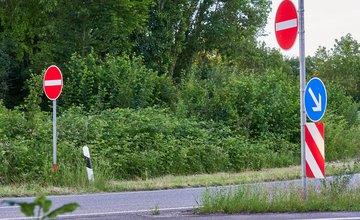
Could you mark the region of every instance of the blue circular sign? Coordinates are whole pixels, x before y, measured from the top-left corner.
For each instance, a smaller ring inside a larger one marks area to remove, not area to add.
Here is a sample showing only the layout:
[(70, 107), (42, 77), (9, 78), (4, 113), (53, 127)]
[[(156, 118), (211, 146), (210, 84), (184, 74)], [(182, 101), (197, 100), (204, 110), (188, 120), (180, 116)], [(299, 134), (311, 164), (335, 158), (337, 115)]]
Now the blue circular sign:
[(319, 78), (315, 77), (308, 82), (308, 83), (305, 90), (305, 97), (304, 95), (305, 103), (304, 102), (305, 106), (306, 113), (308, 117), (311, 121), (316, 122), (320, 120), (323, 116), (325, 112), (327, 104), (327, 97), (326, 90), (324, 84)]

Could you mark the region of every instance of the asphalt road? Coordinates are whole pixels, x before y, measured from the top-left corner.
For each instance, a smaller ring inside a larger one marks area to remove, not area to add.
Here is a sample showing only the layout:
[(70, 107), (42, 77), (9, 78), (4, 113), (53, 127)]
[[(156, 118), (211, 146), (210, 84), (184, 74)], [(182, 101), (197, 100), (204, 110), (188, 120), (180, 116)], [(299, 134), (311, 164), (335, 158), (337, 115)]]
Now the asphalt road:
[[(196, 206), (196, 202), (204, 188), (192, 188), (190, 189), (167, 190), (149, 191), (113, 193), (90, 194), (78, 195), (51, 196), (47, 197), (53, 202), (53, 208), (58, 207), (67, 203), (76, 202), (81, 206), (74, 212), (67, 216), (84, 217), (91, 215), (94, 216), (120, 214), (134, 213), (148, 211), (157, 207), (162, 210), (171, 209), (191, 209)], [(19, 211), (19, 207), (11, 207), (3, 205), (0, 205), (0, 219), (17, 218), (23, 216)], [(2, 198), (2, 200), (33, 201), (34, 198)]]
[[(53, 209), (67, 203), (76, 202), (81, 206), (75, 212), (60, 216), (60, 219), (153, 219), (211, 219), (215, 220), (224, 219), (330, 219), (334, 220), (341, 219), (353, 220), (360, 219), (360, 212), (315, 213), (295, 214), (297, 213), (273, 214), (249, 215), (245, 214), (237, 215), (218, 215), (202, 216), (194, 215), (191, 210), (199, 204), (201, 194), (206, 188), (190, 188), (186, 189), (162, 190), (132, 192), (110, 193), (75, 195), (53, 196), (47, 197), (53, 201)], [(7, 219), (11, 220), (20, 219), (24, 219), (22, 214), (19, 210), (19, 207), (13, 207), (0, 204), (0, 220)], [(264, 183), (269, 187), (283, 187), (290, 184), (299, 185), (301, 181), (288, 181), (284, 182)], [(33, 201), (34, 197), (28, 197), (24, 198), (1, 198), (0, 201), (7, 200), (25, 201), (29, 202)], [(155, 209), (159, 209), (161, 216), (152, 216), (151, 211)], [(359, 175), (356, 175), (352, 181), (354, 183), (359, 182)], [(215, 190), (222, 187), (213, 187), (210, 189)]]

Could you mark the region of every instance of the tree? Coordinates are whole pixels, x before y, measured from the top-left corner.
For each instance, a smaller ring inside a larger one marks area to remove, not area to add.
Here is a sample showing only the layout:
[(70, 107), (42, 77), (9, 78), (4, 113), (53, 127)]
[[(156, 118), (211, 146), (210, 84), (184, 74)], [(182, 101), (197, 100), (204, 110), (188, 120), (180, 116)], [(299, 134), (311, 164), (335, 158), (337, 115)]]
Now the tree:
[(1, 75), (4, 79), (3, 84), (6, 89), (2, 91), (2, 96), (5, 100), (5, 104), (10, 107), (19, 104), (25, 95), (23, 88), (25, 80), (29, 77), (29, 67), (37, 71), (43, 67), (39, 67), (39, 63), (43, 63), (45, 56), (48, 60), (52, 60), (51, 52), (49, 47), (50, 39), (44, 33), (52, 27), (52, 20), (47, 18), (47, 13), (51, 10), (52, 6), (55, 1), (39, 1), (4, 0), (0, 2), (0, 36), (1, 64), (6, 64), (0, 69)]
[(64, 56), (70, 58), (71, 54), (76, 52), (83, 57), (90, 53), (92, 47), (95, 52), (103, 57), (109, 53), (118, 55), (124, 52), (129, 52), (133, 45), (129, 38), (133, 34), (137, 34), (143, 32), (148, 18), (148, 11), (153, 0), (130, 1), (132, 0), (100, 0), (96, 1), (70, 0), (62, 0), (56, 15), (57, 21), (56, 25), (59, 27), (57, 31), (61, 44), (58, 44), (58, 51), (65, 53)]
[[(286, 57), (285, 60), (286, 63), (290, 66), (292, 70), (292, 74), (295, 76), (299, 76), (300, 72), (299, 59), (299, 57)], [(314, 62), (315, 58), (311, 56), (307, 56), (305, 60), (306, 72), (306, 76), (308, 77), (312, 77), (314, 76), (314, 72), (315, 64)]]
[(171, 1), (164, 0), (159, 0), (152, 9), (148, 25), (148, 31), (141, 35), (136, 36), (137, 48), (137, 52), (143, 53), (145, 61), (149, 67), (153, 68), (161, 73), (166, 73), (178, 80), (181, 76), (182, 71), (188, 70), (197, 55), (201, 53), (219, 54), (224, 57), (235, 58), (241, 56), (245, 59), (247, 51), (255, 49), (256, 43), (256, 37), (266, 23), (267, 16), (270, 8), (270, 1), (266, 0), (178, 0)]
[(314, 59), (314, 73), (322, 78), (325, 83), (328, 82), (335, 82), (339, 84), (346, 89), (348, 95), (351, 95), (356, 101), (360, 101), (360, 76), (359, 72), (360, 68), (360, 43), (355, 40), (350, 34), (348, 34), (339, 40), (335, 40), (334, 48), (327, 50), (324, 48), (319, 48), (316, 53)]
[(0, 59), (1, 64), (6, 64), (0, 70), (0, 77), (4, 78), (9, 92), (1, 91), (3, 96), (8, 94), (16, 99), (9, 106), (13, 106), (21, 103), (28, 92), (24, 88), (24, 81), (30, 77), (30, 73), (41, 74), (44, 69), (51, 64), (56, 64), (62, 69), (73, 53), (77, 52), (84, 57), (93, 49), (103, 59), (107, 53), (119, 54), (131, 51), (133, 44), (129, 39), (131, 35), (141, 33), (145, 29), (144, 25), (147, 21), (149, 9), (153, 0), (132, 1), (128, 0), (93, 0), (89, 1), (77, 0), (51, 0), (47, 1), (41, 0), (24, 1), (20, 0), (1, 0), (0, 5), (0, 49), (2, 53)]
[(64, 75), (68, 82), (64, 85), (61, 103), (66, 108), (81, 105), (86, 109), (99, 111), (111, 108), (143, 108), (156, 105), (157, 106), (170, 107), (174, 102), (175, 91), (170, 78), (164, 75), (160, 76), (152, 70), (145, 67), (140, 57), (133, 57), (131, 60), (129, 56), (115, 56), (109, 55), (102, 60), (93, 52), (83, 58), (79, 55), (74, 54), (66, 66), (68, 70)]

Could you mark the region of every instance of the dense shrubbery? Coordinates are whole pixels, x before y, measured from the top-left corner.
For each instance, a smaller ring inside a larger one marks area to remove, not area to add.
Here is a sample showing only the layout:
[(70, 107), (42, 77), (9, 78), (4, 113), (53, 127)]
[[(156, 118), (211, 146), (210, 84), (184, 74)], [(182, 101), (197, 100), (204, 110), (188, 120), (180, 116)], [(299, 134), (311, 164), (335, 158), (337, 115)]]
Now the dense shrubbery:
[(85, 109), (100, 111), (105, 109), (118, 107), (125, 108), (142, 108), (156, 105), (159, 106), (168, 106), (175, 101), (175, 89), (169, 77), (164, 76), (158, 76), (156, 72), (146, 68), (139, 57), (134, 57), (131, 59), (127, 56), (108, 56), (102, 60), (94, 52), (83, 58), (75, 53), (67, 65), (67, 69), (64, 73), (65, 80), (64, 89), (61, 99), (64, 109), (74, 105), (76, 106), (81, 104)]
[[(223, 171), (235, 171), (300, 163), (299, 95), (298, 64), (297, 58), (285, 60), (278, 50), (267, 48), (255, 38), (260, 35), (270, 9), (270, 0), (216, 1), (128, 1), (124, 0), (95, 2), (84, 5), (82, 1), (53, 1), (33, 0), (0, 6), (0, 120), (0, 182), (42, 181), (55, 180), (59, 184), (84, 170), (81, 146), (87, 143), (93, 156), (95, 171), (100, 169), (102, 174), (121, 179), (143, 178), (168, 174), (186, 174)], [(328, 92), (328, 107), (324, 118), (326, 133), (326, 157), (331, 160), (344, 158), (359, 154), (357, 132), (359, 128), (357, 111), (360, 105), (352, 100), (360, 101), (359, 76), (360, 45), (350, 34), (337, 41), (333, 50), (319, 49), (315, 56), (307, 58), (307, 75), (319, 76), (325, 82)], [(52, 172), (52, 137), (51, 102), (43, 95), (42, 86), (44, 68), (54, 63), (61, 68), (64, 78), (63, 92), (58, 101), (58, 159), (59, 169), (55, 176)]]
[[(139, 60), (126, 57), (109, 57), (103, 62), (97, 62), (90, 56), (84, 59), (75, 58), (67, 65), (71, 73), (64, 91), (64, 97), (60, 98), (58, 121), (58, 160), (59, 168), (58, 177), (72, 173), (81, 173), (84, 168), (81, 148), (86, 144), (90, 149), (95, 171), (100, 170), (113, 178), (121, 179), (144, 178), (172, 174), (189, 174), (228, 171), (233, 172), (250, 169), (285, 166), (300, 163), (298, 88), (297, 78), (292, 78), (281, 70), (270, 70), (262, 74), (244, 74), (235, 67), (219, 65), (209, 68), (194, 67), (188, 78), (182, 82), (177, 95), (172, 83), (144, 67)], [(40, 110), (41, 77), (35, 75), (28, 83), (30, 91), (25, 104), (20, 108), (10, 110), (0, 104), (0, 138), (1, 142), (0, 155), (0, 182), (43, 181), (52, 176), (52, 122), (51, 114)], [(326, 158), (333, 160), (359, 154), (357, 132), (359, 128), (356, 111), (358, 107), (339, 85), (328, 84), (329, 103), (325, 119), (326, 139)], [(71, 91), (72, 89), (89, 98), (90, 102), (80, 102), (81, 97)], [(114, 86), (110, 87), (102, 81), (113, 82)], [(80, 82), (92, 82), (88, 88)], [(107, 76), (104, 68), (114, 72)], [(159, 86), (160, 78), (168, 82)], [(117, 72), (120, 78), (114, 78)]]
[[(0, 133), (1, 146), (0, 155), (1, 160), (0, 171), (1, 175), (0, 177), (1, 181), (10, 182), (17, 182), (25, 179), (29, 180), (36, 179), (46, 176), (44, 174), (51, 171), (51, 163), (50, 161), (52, 153), (51, 152), (52, 147), (51, 142), (51, 116), (43, 112), (39, 112), (33, 115), (31, 119), (27, 118), (24, 112), (17, 109), (13, 110), (7, 110), (1, 103), (0, 110), (0, 122), (1, 126)], [(50, 167), (45, 166), (46, 159), (49, 159)]]
[(299, 133), (297, 127), (299, 115), (298, 92), (297, 83), (285, 73), (280, 70), (270, 70), (261, 74), (254, 74), (246, 75), (235, 67), (228, 67), (224, 65), (220, 65), (209, 70), (204, 78), (203, 69), (194, 69), (192, 74), (183, 84), (180, 93), (180, 111), (185, 113), (186, 116), (191, 116), (207, 120), (214, 120), (220, 122), (224, 122), (235, 130), (248, 137), (255, 137), (268, 132), (283, 136), (295, 142)]
[[(64, 112), (58, 119), (58, 157), (59, 171), (63, 168), (74, 170), (84, 167), (81, 149), (85, 144), (89, 146), (96, 168), (109, 170), (111, 175), (120, 179), (127, 179), (137, 177), (143, 178), (171, 174), (182, 174), (209, 173), (221, 171), (238, 171), (248, 169), (260, 169), (265, 167), (289, 165), (293, 163), (293, 145), (275, 138), (264, 141), (252, 141), (240, 135), (234, 135), (230, 128), (219, 123), (199, 121), (176, 117), (167, 110), (161, 110), (149, 108), (139, 110), (123, 109), (117, 109), (107, 110), (98, 115), (87, 116), (81, 108), (73, 108)], [(47, 178), (51, 170), (52, 158), (51, 123), (51, 115), (40, 112), (37, 116), (44, 120), (39, 120), (36, 128), (31, 130), (26, 129), (31, 122), (18, 110), (9, 111), (2, 107), (1, 124), (9, 123), (18, 134), (12, 137), (12, 131), (2, 132), (2, 140), (8, 140), (4, 144), (1, 154), (2, 163), (0, 169), (4, 179), (0, 181), (7, 182), (29, 180), (41, 180)], [(15, 121), (9, 121), (9, 117), (19, 119)], [(275, 151), (274, 146), (280, 149)]]

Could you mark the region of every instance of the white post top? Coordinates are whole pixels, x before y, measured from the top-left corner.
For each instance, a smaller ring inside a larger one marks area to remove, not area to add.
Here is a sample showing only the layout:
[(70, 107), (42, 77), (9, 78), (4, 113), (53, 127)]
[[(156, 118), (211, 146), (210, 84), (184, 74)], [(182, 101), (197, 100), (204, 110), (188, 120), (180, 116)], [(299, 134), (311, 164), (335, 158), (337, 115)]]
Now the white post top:
[(89, 159), (90, 157), (89, 148), (86, 146), (83, 147), (83, 152), (84, 156), (88, 157)]

